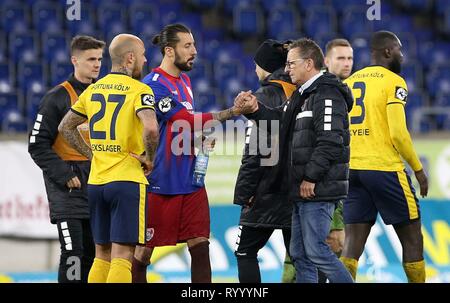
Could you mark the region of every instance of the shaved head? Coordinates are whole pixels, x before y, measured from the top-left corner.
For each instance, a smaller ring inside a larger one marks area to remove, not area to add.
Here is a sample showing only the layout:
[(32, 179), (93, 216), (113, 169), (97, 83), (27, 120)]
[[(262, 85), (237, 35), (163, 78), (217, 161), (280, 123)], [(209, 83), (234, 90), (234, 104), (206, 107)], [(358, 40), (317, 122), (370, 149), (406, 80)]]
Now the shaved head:
[(112, 64), (119, 65), (123, 63), (126, 54), (130, 52), (136, 53), (140, 47), (144, 47), (142, 40), (136, 36), (129, 34), (120, 34), (115, 36), (111, 42), (109, 48), (109, 53), (111, 58)]
[(374, 33), (371, 39), (371, 50), (374, 51), (382, 51), (385, 49), (394, 47), (397, 43), (401, 45), (400, 42), (399, 38), (393, 33), (389, 31), (379, 31), (375, 33)]
[(142, 75), (142, 71), (144, 65), (147, 61), (145, 57), (145, 48), (144, 44), (141, 39), (136, 36), (129, 34), (119, 34), (113, 38), (110, 44), (109, 49), (112, 65), (112, 70), (121, 72), (129, 75), (135, 79), (141, 80)]
[(393, 33), (389, 31), (379, 31), (373, 34), (371, 41), (372, 64), (380, 65), (385, 67), (395, 73), (399, 74), (401, 71), (401, 65), (403, 61), (403, 55), (401, 51), (402, 44), (397, 36)]

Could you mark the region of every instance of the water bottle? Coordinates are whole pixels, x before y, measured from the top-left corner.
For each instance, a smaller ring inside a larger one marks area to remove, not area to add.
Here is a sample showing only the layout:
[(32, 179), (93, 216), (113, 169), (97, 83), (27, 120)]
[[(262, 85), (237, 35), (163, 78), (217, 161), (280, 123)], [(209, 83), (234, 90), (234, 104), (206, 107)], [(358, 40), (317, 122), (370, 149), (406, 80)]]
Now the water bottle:
[(204, 181), (207, 169), (209, 157), (209, 152), (208, 148), (200, 148), (198, 155), (197, 155), (194, 167), (194, 171), (192, 184), (195, 186), (200, 187), (204, 187)]

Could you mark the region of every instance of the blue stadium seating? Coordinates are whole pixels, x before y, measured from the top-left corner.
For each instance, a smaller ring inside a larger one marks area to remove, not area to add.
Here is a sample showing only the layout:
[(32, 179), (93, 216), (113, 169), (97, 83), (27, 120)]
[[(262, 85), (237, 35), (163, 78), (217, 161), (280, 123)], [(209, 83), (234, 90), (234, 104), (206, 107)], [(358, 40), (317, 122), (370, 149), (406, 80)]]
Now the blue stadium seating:
[[(195, 67), (189, 74), (193, 80), (194, 94), (201, 93), (200, 109), (210, 108), (214, 90), (225, 99), (234, 94), (236, 89), (257, 89), (259, 85), (254, 70), (253, 56), (256, 44), (267, 38), (286, 39), (295, 39), (306, 36), (314, 38), (322, 48), (331, 38), (340, 37), (346, 38), (353, 43), (355, 70), (370, 64), (369, 44), (371, 31), (383, 29), (394, 31), (402, 41), (405, 60), (402, 72), (409, 86), (410, 100), (423, 97), (425, 89), (430, 93), (430, 105), (443, 104), (441, 94), (449, 90), (450, 76), (446, 70), (450, 51), (450, 0), (399, 0), (381, 3), (382, 21), (372, 21), (368, 24), (365, 14), (368, 6), (365, 1), (355, 0), (342, 1), (338, 0), (191, 0), (187, 1), (171, 0), (101, 0), (81, 1), (81, 21), (68, 21), (65, 14), (68, 6), (65, 0), (1, 0), (0, 40), (7, 43), (0, 43), (0, 93), (26, 93), (26, 99), (34, 98), (33, 89), (53, 86), (65, 80), (73, 68), (69, 61), (69, 40), (77, 34), (89, 34), (109, 42), (117, 32), (130, 32), (139, 35), (146, 45), (148, 61), (144, 74), (161, 62), (159, 49), (151, 45), (151, 39), (166, 23), (183, 22), (192, 29), (197, 43), (198, 57)], [(437, 117), (438, 124), (434, 125), (432, 119), (419, 127), (423, 130), (450, 126), (450, 117)], [(105, 51), (101, 75), (105, 75), (110, 70), (110, 62)], [(437, 22), (430, 23), (416, 22), (419, 14), (426, 14), (426, 18)], [(226, 20), (229, 26), (220, 26), (222, 19), (212, 20), (215, 13)], [(34, 76), (31, 82), (23, 80), (23, 74), (29, 72)], [(31, 114), (27, 106), (24, 112), (26, 119), (33, 119)], [(208, 90), (196, 92), (197, 86)], [(418, 101), (409, 101), (410, 104), (423, 104)], [(45, 72), (48, 67), (50, 71), (48, 80)], [(210, 16), (201, 16), (206, 10)]]
[(39, 53), (38, 40), (38, 36), (34, 33), (11, 33), (9, 36), (9, 57), (15, 62), (23, 61), (26, 62), (34, 62), (38, 59)]
[(16, 112), (20, 113), (23, 107), (23, 99), (21, 98), (21, 94), (20, 94), (16, 92), (13, 92), (9, 93), (0, 93), (0, 126), (3, 132), (3, 127), (2, 127), (4, 123), (8, 123), (9, 117), (9, 113), (12, 112)]
[(28, 127), (26, 119), (23, 116), (18, 110), (12, 110), (5, 112), (2, 118), (1, 128), (3, 132), (8, 133), (22, 133), (26, 132)]
[(256, 35), (261, 35), (264, 31), (264, 15), (262, 11), (259, 7), (255, 6), (250, 6), (246, 7), (240, 6), (233, 9), (233, 30), (235, 34), (239, 36)]
[(449, 64), (445, 65), (437, 65), (433, 66), (429, 73), (427, 75), (427, 85), (428, 91), (431, 96), (435, 96), (441, 93), (450, 93), (450, 65)]
[(50, 87), (52, 87), (65, 81), (72, 72), (73, 74), (73, 65), (69, 62), (57, 62), (53, 64), (51, 64), (50, 79)]
[(32, 17), (34, 26), (39, 32), (44, 33), (62, 33), (62, 21), (63, 11), (59, 5), (53, 1), (38, 1), (33, 4), (32, 11)]
[(149, 33), (156, 34), (156, 32), (160, 30), (158, 24), (158, 15), (156, 7), (151, 4), (136, 4), (131, 6), (129, 12), (130, 17), (129, 19), (131, 31), (139, 36), (146, 32)]
[(97, 38), (102, 38), (97, 35), (96, 29), (96, 24), (95, 11), (93, 7), (87, 3), (83, 3), (81, 6), (80, 20), (68, 20), (66, 17), (66, 25), (68, 29), (71, 36), (80, 35), (84, 34), (97, 36)]
[(269, 11), (267, 24), (268, 32), (268, 37), (278, 37), (284, 35), (291, 35), (299, 30), (300, 24), (300, 15), (294, 7), (288, 6), (281, 6)]
[(226, 85), (224, 80), (232, 78), (244, 79), (244, 70), (239, 60), (231, 60), (227, 62), (214, 62), (214, 78), (216, 82), (223, 91), (225, 89), (224, 85)]
[(402, 70), (401, 74), (402, 76), (405, 80), (407, 84), (408, 88), (408, 92), (410, 93), (418, 91), (423, 87), (423, 78), (422, 67), (420, 63), (416, 61), (409, 61), (409, 63), (405, 64), (402, 65)]
[(43, 57), (45, 61), (49, 63), (62, 62), (66, 62), (70, 60), (70, 41), (64, 33), (60, 34), (43, 33), (41, 41), (42, 51)]
[[(354, 6), (346, 6), (345, 12), (343, 12), (343, 16), (339, 19), (340, 21), (340, 29), (343, 35), (347, 37), (357, 34), (362, 33), (373, 32), (374, 26), (374, 22), (367, 19), (366, 14), (367, 6), (356, 5)], [(341, 1), (339, 3), (347, 3)]]
[(202, 91), (196, 93), (194, 97), (195, 101), (195, 110), (198, 112), (208, 112), (215, 111), (223, 109), (223, 107), (220, 102), (220, 92), (216, 89), (208, 89), (210, 90), (204, 92)]
[(34, 123), (36, 116), (38, 112), (41, 101), (46, 92), (41, 92), (37, 93), (33, 92), (29, 92), (27, 95), (26, 99), (25, 112), (25, 116), (29, 122), (29, 126), (31, 126), (31, 123)]
[(24, 93), (30, 90), (34, 92), (41, 92), (46, 88), (47, 84), (47, 74), (45, 66), (38, 62), (19, 62), (17, 74), (18, 74), (18, 86)]
[(304, 19), (304, 29), (305, 33), (311, 37), (328, 32), (337, 32), (337, 19), (335, 11), (331, 7), (327, 6), (320, 6), (316, 5), (309, 8), (309, 12)]
[(1, 17), (1, 23), (3, 30), (9, 33), (22, 33), (26, 32), (29, 26), (29, 16), (28, 11), (28, 7), (16, 1), (14, 2), (10, 2), (2, 4)]
[(14, 84), (16, 78), (14, 70), (14, 64), (6, 62), (3, 63), (0, 63), (0, 92), (3, 93), (7, 92), (5, 93), (11, 92), (15, 84), (15, 82)]

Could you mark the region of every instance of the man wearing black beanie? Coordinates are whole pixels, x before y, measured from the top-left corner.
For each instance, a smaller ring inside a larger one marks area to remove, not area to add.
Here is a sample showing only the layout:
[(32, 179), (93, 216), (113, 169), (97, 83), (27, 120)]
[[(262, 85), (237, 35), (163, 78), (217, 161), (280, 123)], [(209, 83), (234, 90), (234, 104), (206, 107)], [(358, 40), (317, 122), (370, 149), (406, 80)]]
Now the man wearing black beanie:
[[(236, 183), (233, 203), (242, 206), (239, 229), (235, 254), (237, 258), (239, 281), (243, 283), (260, 283), (261, 279), (257, 257), (258, 252), (267, 242), (275, 229), (282, 229), (285, 246), (287, 251), (289, 250), (292, 206), (288, 201), (287, 191), (282, 191), (271, 193), (261, 194), (262, 189), (266, 187), (266, 180), (277, 163), (264, 166), (264, 162), (273, 155), (262, 155), (260, 148), (264, 146), (269, 146), (274, 140), (265, 135), (261, 134), (264, 130), (258, 128), (249, 120), (246, 132), (245, 150)], [(287, 47), (291, 41), (281, 42), (269, 39), (263, 42), (257, 50), (254, 59), (256, 67), (255, 71), (258, 77), (261, 86), (254, 94), (260, 102), (269, 107), (278, 107), (290, 97), (295, 88), (288, 75), (283, 72), (287, 56)]]

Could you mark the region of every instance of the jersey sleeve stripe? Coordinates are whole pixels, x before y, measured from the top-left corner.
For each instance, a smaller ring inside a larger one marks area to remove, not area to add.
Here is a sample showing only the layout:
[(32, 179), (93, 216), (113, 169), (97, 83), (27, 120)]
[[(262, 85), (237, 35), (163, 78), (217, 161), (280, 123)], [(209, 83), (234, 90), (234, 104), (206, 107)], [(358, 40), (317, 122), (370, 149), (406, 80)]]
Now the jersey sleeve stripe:
[(135, 112), (136, 114), (141, 111), (144, 110), (150, 109), (151, 110), (155, 111), (155, 108), (153, 107), (144, 107), (137, 109)]
[(393, 102), (388, 102), (387, 105), (395, 104), (399, 104), (404, 105), (404, 103), (403, 102), (395, 101), (391, 101)]
[(77, 111), (72, 108), (71, 107), (71, 111), (80, 116), (85, 117), (83, 118), (88, 118), (87, 115), (81, 113)]

